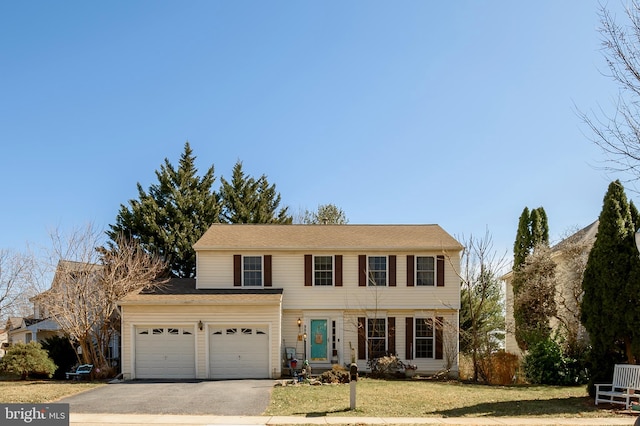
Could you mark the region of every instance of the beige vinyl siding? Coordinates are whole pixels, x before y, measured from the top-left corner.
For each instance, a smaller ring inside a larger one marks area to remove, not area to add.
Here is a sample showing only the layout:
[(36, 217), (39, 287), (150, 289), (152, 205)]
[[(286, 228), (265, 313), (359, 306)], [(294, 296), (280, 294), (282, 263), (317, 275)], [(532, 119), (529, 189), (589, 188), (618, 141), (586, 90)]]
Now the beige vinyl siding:
[[(279, 305), (249, 306), (245, 305), (237, 306), (186, 304), (178, 305), (122, 305), (122, 371), (126, 378), (134, 378), (135, 372), (134, 362), (135, 358), (133, 336), (136, 326), (170, 325), (189, 325), (195, 327), (196, 361), (196, 378), (207, 379), (209, 374), (208, 367), (209, 358), (207, 330), (209, 325), (238, 324), (267, 325), (269, 329), (269, 369), (274, 378), (280, 376), (280, 344), (281, 340), (280, 321), (280, 309)], [(203, 330), (198, 329), (198, 321), (203, 322)], [(251, 312), (250, 317), (246, 312)]]
[[(454, 359), (451, 372), (454, 377), (458, 374), (458, 352), (459, 348), (457, 338), (458, 316), (457, 311), (445, 310), (386, 310), (382, 309), (377, 311), (373, 310), (365, 311), (349, 311), (344, 313), (344, 341), (342, 347), (343, 353), (347, 355), (343, 363), (351, 363), (351, 349), (359, 369), (363, 371), (368, 371), (367, 360), (358, 360), (358, 346), (357, 317), (376, 318), (395, 318), (396, 352), (399, 358), (404, 362), (417, 366), (416, 374), (433, 374), (445, 370), (448, 356)], [(443, 331), (443, 359), (428, 359), (416, 358), (407, 361), (407, 356), (405, 347), (406, 335), (406, 327), (405, 318), (428, 317), (437, 317), (442, 317), (446, 325)]]
[(233, 261), (233, 253), (216, 253), (208, 251), (197, 253), (197, 284), (198, 288), (226, 288), (233, 287), (233, 274), (234, 270)]
[[(459, 263), (459, 258), (457, 253), (452, 256), (451, 262), (445, 260), (445, 287), (429, 286), (419, 286), (407, 287), (406, 255), (410, 254), (416, 256), (438, 256), (433, 252), (391, 253), (379, 253), (373, 252), (361, 253), (305, 252), (250, 252), (242, 255), (272, 255), (272, 287), (284, 289), (283, 302), (283, 309), (357, 309), (381, 303), (388, 309), (436, 309), (445, 307), (458, 309), (460, 304), (460, 290), (458, 274), (450, 265)], [(234, 252), (201, 252), (198, 258), (198, 265), (197, 288), (233, 288), (233, 258)], [(396, 255), (396, 287), (358, 287), (358, 254), (375, 255)], [(328, 286), (304, 286), (304, 254), (323, 255), (342, 255), (343, 283), (342, 287)]]
[[(296, 349), (296, 353), (301, 361), (303, 358), (304, 350), (303, 341), (298, 339), (298, 335), (302, 336), (304, 332), (304, 315), (302, 311), (298, 310), (294, 310), (290, 311), (283, 311), (282, 320), (282, 342), (283, 340), (282, 356), (284, 359), (284, 347), (292, 347)], [(297, 323), (298, 318), (300, 318), (302, 323), (300, 328), (298, 328)]]

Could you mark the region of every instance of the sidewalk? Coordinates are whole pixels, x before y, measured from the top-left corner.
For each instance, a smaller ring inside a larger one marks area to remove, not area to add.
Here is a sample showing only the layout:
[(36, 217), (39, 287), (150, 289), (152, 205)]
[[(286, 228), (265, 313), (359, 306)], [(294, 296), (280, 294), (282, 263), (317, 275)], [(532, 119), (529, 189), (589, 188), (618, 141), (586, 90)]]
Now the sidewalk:
[(558, 425), (602, 426), (617, 425), (633, 425), (636, 420), (636, 416), (604, 418), (521, 418), (517, 417), (457, 418), (432, 418), (428, 417), (416, 418), (346, 417), (254, 416), (211, 416), (112, 414), (80, 414), (70, 413), (70, 425), (77, 426), (115, 426), (166, 425), (187, 426), (224, 425), (230, 426), (241, 425), (245, 426), (260, 425), (450, 425), (458, 425), (462, 426), (479, 425), (483, 426), (496, 425), (522, 426), (539, 425), (551, 426)]

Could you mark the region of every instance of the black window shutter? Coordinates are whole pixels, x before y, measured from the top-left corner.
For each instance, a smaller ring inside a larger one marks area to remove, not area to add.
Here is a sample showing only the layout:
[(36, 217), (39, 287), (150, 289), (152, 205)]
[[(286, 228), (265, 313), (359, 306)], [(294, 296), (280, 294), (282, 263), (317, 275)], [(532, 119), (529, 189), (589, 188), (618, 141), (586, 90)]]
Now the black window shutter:
[(313, 263), (312, 265), (313, 260), (312, 255), (308, 254), (304, 256), (304, 285), (307, 286), (312, 286), (312, 285)]
[(366, 317), (358, 317), (358, 359), (362, 360), (366, 359), (367, 348), (366, 339)]
[(408, 317), (405, 319), (406, 329), (405, 333), (406, 337), (405, 354), (405, 359), (409, 360), (413, 358), (413, 334), (414, 322), (413, 317)]
[(407, 255), (407, 286), (414, 286), (414, 255)]
[(388, 269), (389, 273), (389, 286), (396, 286), (396, 255), (389, 255), (388, 257), (389, 267)]
[(445, 286), (445, 273), (444, 271), (445, 267), (444, 256), (438, 254), (437, 259), (437, 285), (438, 287)]
[(387, 343), (387, 347), (389, 355), (396, 355), (396, 334), (395, 317), (387, 317), (387, 336), (388, 334)]
[(435, 359), (443, 359), (443, 317), (436, 317), (435, 332)]
[(342, 286), (343, 284), (342, 269), (342, 255), (337, 255), (334, 257), (335, 267), (334, 265), (335, 271), (335, 286)]
[(240, 255), (234, 255), (234, 272), (233, 285), (237, 287), (242, 285), (242, 256)]
[(264, 287), (272, 287), (272, 256), (270, 255), (264, 255), (263, 257), (264, 269)]
[(358, 256), (359, 262), (358, 260), (359, 274), (359, 286), (367, 286), (367, 272), (366, 259), (366, 255), (360, 255)]

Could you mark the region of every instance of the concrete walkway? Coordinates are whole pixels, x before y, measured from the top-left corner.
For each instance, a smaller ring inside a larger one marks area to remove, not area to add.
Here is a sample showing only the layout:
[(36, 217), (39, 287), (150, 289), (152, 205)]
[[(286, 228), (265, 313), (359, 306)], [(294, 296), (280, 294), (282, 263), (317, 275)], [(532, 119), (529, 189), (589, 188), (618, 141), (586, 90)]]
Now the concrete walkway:
[(469, 418), (432, 418), (428, 417), (418, 418), (345, 417), (257, 416), (224, 416), (158, 415), (116, 414), (90, 414), (70, 413), (70, 425), (77, 426), (114, 426), (166, 425), (185, 426), (225, 425), (231, 426), (238, 425), (248, 426), (255, 425), (450, 425), (459, 425), (463, 426), (478, 425), (501, 425), (518, 426), (543, 425), (547, 426), (558, 425), (602, 426), (615, 425), (633, 425), (636, 420), (636, 416), (604, 418), (529, 418), (507, 417)]

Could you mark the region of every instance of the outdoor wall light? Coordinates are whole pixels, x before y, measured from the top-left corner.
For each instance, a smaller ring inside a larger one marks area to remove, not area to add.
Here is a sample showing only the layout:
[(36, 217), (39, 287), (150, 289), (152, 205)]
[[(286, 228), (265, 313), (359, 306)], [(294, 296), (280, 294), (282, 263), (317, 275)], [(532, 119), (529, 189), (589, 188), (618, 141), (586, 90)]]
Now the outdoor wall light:
[(300, 329), (302, 322), (300, 318), (297, 319), (297, 324)]
[(201, 332), (203, 329), (203, 322), (200, 320), (198, 323), (198, 327)]

